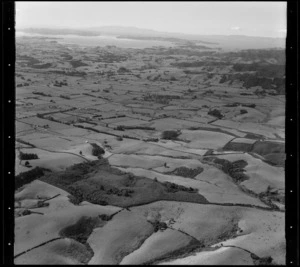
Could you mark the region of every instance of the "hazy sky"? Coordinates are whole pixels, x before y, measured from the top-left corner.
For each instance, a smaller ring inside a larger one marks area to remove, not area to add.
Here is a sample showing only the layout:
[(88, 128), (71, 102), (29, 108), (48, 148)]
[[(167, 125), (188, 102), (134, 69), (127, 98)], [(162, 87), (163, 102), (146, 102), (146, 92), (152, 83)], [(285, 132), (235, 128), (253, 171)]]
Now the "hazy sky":
[(285, 37), (286, 31), (286, 2), (44, 2), (16, 2), (16, 28), (29, 27), (61, 27), (66, 28), (104, 26), (131, 26), (169, 32), (178, 32), (194, 34), (248, 35), (253, 36), (280, 37)]

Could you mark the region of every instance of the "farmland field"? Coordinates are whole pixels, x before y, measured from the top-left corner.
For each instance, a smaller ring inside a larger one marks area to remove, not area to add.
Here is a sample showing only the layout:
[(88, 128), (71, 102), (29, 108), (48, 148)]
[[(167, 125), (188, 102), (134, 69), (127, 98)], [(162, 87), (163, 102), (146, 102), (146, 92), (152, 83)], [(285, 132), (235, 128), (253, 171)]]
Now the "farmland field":
[(57, 34), (42, 33), (37, 28), (35, 33), (31, 32), (16, 35), (16, 86), (15, 231), (14, 258), (15, 264), (103, 264), (186, 265), (258, 265), (262, 263), (285, 265), (285, 93), (284, 58), (285, 50), (281, 47), (273, 49), (276, 43), (264, 43), (264, 47), (240, 49), (248, 44), (242, 37), (229, 49), (230, 43), (225, 37), (218, 42), (179, 38), (132, 36)]

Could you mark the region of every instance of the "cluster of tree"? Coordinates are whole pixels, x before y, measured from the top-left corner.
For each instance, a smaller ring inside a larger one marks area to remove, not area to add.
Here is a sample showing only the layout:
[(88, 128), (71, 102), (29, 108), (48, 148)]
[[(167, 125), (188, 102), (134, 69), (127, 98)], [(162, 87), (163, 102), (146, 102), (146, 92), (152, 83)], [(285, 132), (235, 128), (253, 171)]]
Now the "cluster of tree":
[[(161, 50), (155, 49), (154, 51), (150, 51), (148, 52), (155, 53), (155, 55), (165, 56), (169, 56), (173, 55), (178, 56), (176, 55), (193, 56), (199, 56), (199, 57), (213, 54), (216, 51), (199, 51), (189, 48), (184, 48), (186, 47), (181, 48), (177, 46), (176, 48), (173, 47), (169, 48), (165, 48), (159, 49)], [(203, 48), (207, 49), (211, 49), (208, 47), (204, 47), (203, 45)]]
[(141, 140), (139, 138), (132, 136), (130, 136), (123, 134), (123, 138), (127, 138), (135, 140)]
[(259, 193), (259, 197), (262, 198), (268, 198), (270, 200), (276, 201), (281, 203), (284, 204), (285, 202), (285, 200), (284, 195), (279, 193), (278, 189), (272, 188), (270, 185), (266, 188), (268, 189), (264, 192)]
[(24, 185), (29, 183), (43, 176), (45, 173), (46, 172), (50, 171), (50, 170), (43, 168), (39, 167), (35, 167), (35, 168), (26, 172), (23, 172), (16, 176), (15, 179), (15, 190), (23, 186)]
[(244, 107), (255, 108), (256, 106), (256, 104), (250, 104), (243, 103), (240, 105)]
[(76, 196), (74, 195), (68, 195), (68, 198), (70, 202), (74, 205), (79, 205), (83, 200), (83, 199), (82, 195), (77, 194)]
[(238, 183), (248, 180), (248, 176), (244, 174), (244, 167), (247, 166), (248, 163), (247, 162), (243, 160), (239, 160), (234, 162), (230, 162), (230, 161), (224, 159), (220, 159), (215, 157), (209, 157), (211, 158), (206, 158), (206, 160), (213, 162), (218, 165), (222, 167), (220, 168), (227, 174), (232, 177), (235, 182)]
[(156, 81), (160, 79), (161, 80), (163, 80), (159, 78), (161, 78), (161, 75), (159, 74), (155, 76), (154, 77), (150, 75), (148, 77), (147, 75), (147, 80), (152, 81)]
[(17, 87), (29, 86), (29, 83), (24, 83), (22, 84), (18, 84)]
[(271, 78), (259, 76), (259, 74), (255, 73), (236, 73), (238, 74), (225, 75), (224, 74), (220, 80), (220, 84), (228, 81), (231, 83), (236, 80), (243, 82), (243, 86), (248, 89), (249, 88), (257, 86), (261, 86), (264, 89), (272, 89), (276, 90), (277, 94), (285, 94), (285, 79), (284, 77), (280, 78), (279, 77)]
[(19, 155), (19, 159), (22, 160), (26, 160), (39, 159), (37, 154), (31, 153), (24, 153), (20, 151)]
[(104, 221), (109, 221), (113, 218), (111, 217), (113, 216), (105, 214), (101, 214), (97, 216), (99, 217), (99, 218)]
[(193, 193), (198, 192), (198, 190), (194, 188), (190, 187), (189, 188), (184, 186), (169, 182), (165, 182), (163, 183), (166, 188), (167, 192), (175, 193), (176, 192), (183, 191)]
[(120, 67), (117, 72), (118, 72), (118, 74), (130, 73), (131, 71), (124, 67)]
[(221, 84), (226, 82), (228, 79), (226, 75), (223, 75), (219, 81), (220, 84), (221, 82)]
[(201, 74), (206, 73), (204, 71), (200, 71), (190, 70), (184, 70), (182, 71), (186, 74)]
[(76, 223), (72, 225), (70, 225), (62, 229), (59, 233), (60, 236), (73, 239), (85, 245), (88, 238), (91, 234), (93, 230), (96, 226), (98, 222), (98, 219), (92, 217), (82, 216)]
[(208, 115), (214, 116), (215, 117), (219, 119), (222, 119), (224, 117), (220, 111), (216, 109), (215, 109), (208, 111)]
[(124, 131), (125, 130), (124, 126), (120, 125), (119, 125), (114, 129), (120, 131)]
[(123, 189), (119, 190), (118, 188), (114, 187), (111, 188), (107, 190), (106, 189), (106, 194), (110, 195), (111, 194), (117, 195), (118, 196), (131, 197), (131, 194), (134, 193), (134, 190), (128, 189)]
[(261, 62), (265, 62), (271, 59), (275, 60), (276, 63), (284, 65), (286, 60), (285, 50), (283, 49), (249, 49), (247, 50), (243, 50), (236, 52), (229, 52), (224, 54), (224, 58), (229, 61), (231, 61), (236, 58), (238, 57), (242, 59), (244, 61), (254, 61), (258, 60)]
[(42, 69), (50, 68), (52, 65), (51, 63), (46, 63), (42, 64), (35, 64), (31, 65), (31, 68)]
[(70, 100), (71, 98), (68, 96), (64, 95), (60, 95), (61, 98)]
[(124, 131), (126, 129), (131, 130), (129, 129), (134, 129), (149, 130), (155, 130), (155, 128), (154, 127), (144, 126), (130, 126), (118, 125), (115, 129), (115, 130)]
[(94, 156), (101, 157), (104, 153), (105, 155), (105, 150), (101, 147), (95, 143), (91, 143), (92, 147), (92, 155)]
[(60, 82), (56, 80), (55, 81), (53, 85), (57, 87), (66, 86), (69, 84), (65, 81), (62, 81)]
[(89, 65), (79, 60), (70, 60), (69, 63), (73, 66), (71, 67), (75, 68), (83, 66), (87, 66)]
[(68, 76), (77, 76), (82, 77), (87, 75), (87, 73), (86, 72), (72, 71), (56, 70), (49, 70), (50, 73), (60, 74)]
[(244, 92), (240, 93), (240, 95), (246, 96), (250, 96), (254, 94), (250, 93), (242, 93)]
[(144, 142), (157, 142), (160, 140), (157, 138), (147, 138), (142, 140), (146, 141)]
[(160, 230), (161, 231), (162, 231), (168, 228), (166, 223), (165, 222), (161, 222), (157, 220), (153, 221), (155, 222), (148, 221), (153, 225), (154, 229), (154, 232), (156, 232)]
[(168, 100), (176, 99), (180, 99), (180, 96), (176, 95), (170, 95), (154, 94), (146, 94), (148, 95), (144, 95), (143, 98), (144, 101), (154, 101), (160, 103), (164, 103), (170, 101)]
[[(210, 89), (208, 90), (207, 90), (202, 94), (205, 95), (209, 95), (214, 94), (214, 91)], [(206, 105), (203, 106), (204, 108), (205, 106)], [(206, 106), (206, 107), (207, 107), (208, 106)]]
[(224, 107), (236, 107), (241, 105), (241, 103), (235, 102), (233, 103), (229, 103), (224, 105)]
[(190, 178), (193, 178), (200, 174), (204, 169), (201, 167), (199, 167), (195, 169), (190, 169), (186, 167), (182, 166), (184, 167), (180, 167), (171, 172), (171, 174), (178, 176)]
[(45, 92), (31, 92), (34, 94), (48, 97), (51, 97), (52, 95), (44, 93)]
[(22, 60), (26, 61), (27, 66), (31, 67), (30, 66), (35, 64), (39, 64), (40, 62), (39, 60), (33, 57), (25, 55), (17, 55), (17, 60), (21, 60), (24, 61)]
[(198, 61), (186, 62), (179, 62), (171, 64), (172, 65), (176, 67), (182, 68), (195, 67), (205, 67), (209, 66), (214, 67), (221, 66), (225, 66), (229, 64), (227, 61), (206, 61), (208, 60), (202, 61), (200, 61), (196, 60)]
[(66, 53), (64, 53), (59, 55), (66, 60), (70, 60), (74, 57)]
[(178, 136), (182, 133), (180, 131), (170, 130), (165, 130), (167, 131), (163, 131), (161, 137), (162, 139), (171, 140), (177, 140)]
[(99, 57), (95, 62), (108, 63), (117, 63), (122, 62), (127, 60), (129, 58), (125, 55), (120, 55), (112, 53), (108, 53), (108, 52), (106, 53), (102, 53)]
[(66, 191), (70, 193), (74, 196), (76, 202), (75, 203), (81, 202), (84, 200), (88, 201), (95, 204), (104, 205), (102, 206), (108, 205), (108, 203), (105, 199), (103, 192), (101, 192), (101, 188), (95, 182), (92, 187), (88, 184), (85, 189), (81, 186), (85, 184), (80, 182), (76, 184), (73, 184), (69, 183), (69, 185), (65, 187)]
[(271, 64), (260, 64), (258, 63), (246, 64), (236, 63), (238, 64), (234, 64), (232, 67), (234, 71), (242, 72), (251, 71), (255, 71), (258, 75), (258, 76), (275, 78), (276, 77), (283, 77), (285, 74), (285, 65)]

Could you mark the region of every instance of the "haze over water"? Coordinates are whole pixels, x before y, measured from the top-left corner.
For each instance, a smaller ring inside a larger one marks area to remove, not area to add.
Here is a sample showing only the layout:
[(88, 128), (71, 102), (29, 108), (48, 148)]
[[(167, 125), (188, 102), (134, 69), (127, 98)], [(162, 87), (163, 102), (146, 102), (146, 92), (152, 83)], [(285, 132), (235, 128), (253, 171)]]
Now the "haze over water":
[(32, 37), (41, 37), (56, 38), (60, 38), (54, 40), (59, 43), (70, 44), (74, 44), (82, 46), (115, 46), (125, 48), (137, 48), (141, 49), (156, 46), (163, 46), (170, 47), (175, 46), (171, 42), (165, 41), (147, 40), (121, 39), (114, 36), (90, 36), (68, 35), (45, 35), (33, 33), (16, 32), (16, 37), (21, 37), (25, 36)]

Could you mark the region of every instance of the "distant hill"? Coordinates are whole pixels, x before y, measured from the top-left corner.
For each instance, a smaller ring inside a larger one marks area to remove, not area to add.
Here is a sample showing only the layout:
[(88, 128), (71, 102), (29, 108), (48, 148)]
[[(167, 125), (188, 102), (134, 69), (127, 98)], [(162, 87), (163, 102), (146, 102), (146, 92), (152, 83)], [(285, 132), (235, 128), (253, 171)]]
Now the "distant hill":
[(258, 37), (254, 36), (238, 35), (199, 35), (179, 33), (161, 32), (153, 30), (147, 29), (143, 29), (135, 27), (109, 26), (105, 26), (101, 27), (95, 27), (87, 28), (87, 30), (98, 32), (104, 34), (127, 35), (137, 36), (160, 37), (176, 38), (197, 41), (200, 43), (215, 44), (220, 44), (222, 48), (233, 49), (249, 49), (272, 48), (285, 48), (285, 38)]
[(30, 33), (35, 33), (49, 35), (49, 34), (56, 35), (60, 35), (73, 34), (83, 36), (88, 36), (111, 35), (122, 37), (137, 39), (152, 39), (156, 37), (162, 40), (162, 38), (173, 38), (191, 41), (196, 43), (209, 44), (214, 46), (218, 46), (225, 50), (255, 49), (281, 48), (285, 48), (285, 38), (260, 37), (240, 35), (196, 35), (180, 33), (161, 32), (153, 30), (134, 27), (108, 26), (104, 26), (100, 27), (95, 27), (75, 29), (57, 28), (36, 28), (16, 29), (19, 31)]

